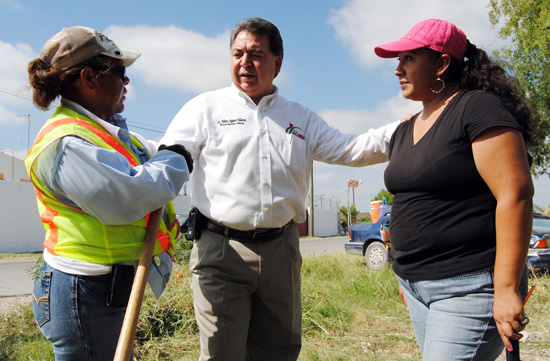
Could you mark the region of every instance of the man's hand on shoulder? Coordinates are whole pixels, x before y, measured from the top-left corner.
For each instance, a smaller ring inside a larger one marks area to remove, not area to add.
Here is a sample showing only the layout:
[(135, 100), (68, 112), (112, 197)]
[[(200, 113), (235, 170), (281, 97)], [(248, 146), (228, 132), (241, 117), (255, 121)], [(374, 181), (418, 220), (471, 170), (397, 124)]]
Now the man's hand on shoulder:
[(187, 151), (183, 145), (177, 144), (172, 145), (168, 146), (161, 144), (158, 149), (158, 151), (164, 150), (168, 150), (177, 153), (181, 155), (185, 158), (189, 171), (189, 173), (191, 173), (193, 169), (193, 160), (191, 154)]
[(414, 114), (406, 114), (401, 120), (401, 122), (410, 121), (414, 116)]

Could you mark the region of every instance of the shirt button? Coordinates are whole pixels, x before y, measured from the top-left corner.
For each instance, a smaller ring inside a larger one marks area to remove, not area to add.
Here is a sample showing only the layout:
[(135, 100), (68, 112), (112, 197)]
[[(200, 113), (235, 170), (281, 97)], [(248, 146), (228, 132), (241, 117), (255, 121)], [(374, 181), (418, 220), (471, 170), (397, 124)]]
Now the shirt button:
[(267, 155), (266, 154), (262, 154), (262, 158), (265, 159), (267, 159)]
[(269, 212), (269, 208), (266, 207), (264, 210), (265, 212)]
[(262, 135), (264, 135), (266, 134), (266, 130), (262, 130), (261, 134), (262, 132)]
[(263, 184), (264, 182), (264, 185), (268, 185), (269, 184), (267, 180), (264, 180)]

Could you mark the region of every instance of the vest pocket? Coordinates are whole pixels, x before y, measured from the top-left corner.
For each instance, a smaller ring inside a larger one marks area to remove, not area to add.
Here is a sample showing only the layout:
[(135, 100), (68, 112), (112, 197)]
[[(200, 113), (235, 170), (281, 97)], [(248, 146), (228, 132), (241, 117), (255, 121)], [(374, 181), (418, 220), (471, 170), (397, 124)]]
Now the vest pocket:
[(50, 320), (50, 297), (51, 279), (52, 273), (49, 271), (45, 271), (43, 267), (39, 272), (40, 272), (39, 278), (37, 278), (34, 284), (33, 291), (33, 311), (35, 319), (39, 327), (41, 327)]

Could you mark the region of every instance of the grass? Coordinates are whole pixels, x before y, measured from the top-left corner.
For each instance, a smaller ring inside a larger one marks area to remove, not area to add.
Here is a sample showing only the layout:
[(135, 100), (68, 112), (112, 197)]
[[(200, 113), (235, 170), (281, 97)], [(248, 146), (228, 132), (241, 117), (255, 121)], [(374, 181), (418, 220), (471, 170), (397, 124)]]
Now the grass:
[(32, 253), (0, 253), (0, 261), (4, 261), (23, 260), (28, 260), (37, 259), (41, 257), (42, 256), (42, 252), (36, 252)]
[[(421, 360), (407, 312), (399, 299), (397, 282), (390, 267), (375, 272), (369, 270), (362, 262), (364, 258), (354, 255), (331, 255), (309, 256), (304, 258), (302, 275), (303, 321), (303, 347), (298, 361), (409, 360)], [(189, 253), (188, 246), (183, 245), (176, 250), (181, 263), (175, 265), (172, 278), (166, 291), (159, 300), (155, 300), (151, 292), (147, 290), (136, 334), (135, 359), (144, 361), (161, 360), (198, 360), (199, 335), (193, 312), (190, 284), (190, 274), (187, 263)], [(16, 307), (0, 317), (0, 360), (54, 360), (51, 346), (43, 338), (34, 322), (31, 305)], [(522, 359), (531, 361), (548, 360), (550, 353), (550, 309), (547, 304), (550, 297), (550, 273), (531, 273), (530, 283), (537, 286), (525, 309), (531, 319), (526, 335), (527, 341), (521, 344)]]

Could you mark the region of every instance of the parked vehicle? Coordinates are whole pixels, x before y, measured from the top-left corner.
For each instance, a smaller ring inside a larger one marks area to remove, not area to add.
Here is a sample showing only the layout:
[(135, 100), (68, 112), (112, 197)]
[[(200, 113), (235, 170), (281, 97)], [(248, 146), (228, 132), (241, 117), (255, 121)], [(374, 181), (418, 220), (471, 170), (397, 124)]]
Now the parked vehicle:
[(365, 257), (365, 262), (369, 269), (378, 270), (385, 266), (387, 262), (391, 259), (389, 255), (389, 248), (391, 248), (389, 241), (385, 242), (381, 236), (381, 228), (384, 223), (386, 231), (389, 224), (390, 215), (388, 213), (383, 217), (379, 218), (377, 222), (373, 223), (357, 224), (349, 227), (349, 235), (350, 241), (345, 244), (345, 252), (352, 254), (358, 254)]
[[(389, 226), (390, 214), (388, 213), (374, 223), (351, 225), (349, 235), (350, 241), (345, 244), (345, 251), (348, 253), (361, 255), (365, 257), (365, 263), (370, 269), (377, 270), (383, 267), (391, 258), (389, 251), (391, 247), (387, 230), (387, 226)], [(529, 269), (539, 269), (550, 268), (550, 217), (543, 214), (535, 212), (533, 216), (533, 224), (531, 240), (526, 263)], [(381, 234), (381, 228), (383, 224), (386, 230), (384, 240)]]
[(550, 248), (548, 248), (550, 237), (550, 217), (540, 213), (535, 212), (533, 218), (533, 227), (529, 250), (526, 263), (529, 269), (540, 268), (550, 268)]

